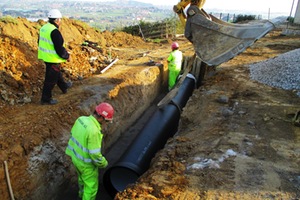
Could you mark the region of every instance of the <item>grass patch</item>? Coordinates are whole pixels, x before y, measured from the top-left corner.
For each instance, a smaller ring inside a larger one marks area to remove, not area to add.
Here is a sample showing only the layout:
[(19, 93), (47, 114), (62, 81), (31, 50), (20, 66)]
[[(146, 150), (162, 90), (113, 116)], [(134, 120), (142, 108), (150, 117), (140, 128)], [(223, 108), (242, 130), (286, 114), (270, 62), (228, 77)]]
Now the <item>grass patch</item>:
[(18, 24), (18, 23), (17, 19), (13, 17), (8, 15), (8, 16), (1, 17), (0, 20), (0, 21), (9, 24), (7, 23), (17, 24)]

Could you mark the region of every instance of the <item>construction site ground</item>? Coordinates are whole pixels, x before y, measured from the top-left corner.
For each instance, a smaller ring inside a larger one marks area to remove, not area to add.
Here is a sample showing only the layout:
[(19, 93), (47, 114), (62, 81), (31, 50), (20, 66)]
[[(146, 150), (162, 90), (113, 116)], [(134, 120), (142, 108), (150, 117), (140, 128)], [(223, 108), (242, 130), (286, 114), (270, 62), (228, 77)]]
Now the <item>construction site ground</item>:
[[(60, 102), (56, 105), (40, 105), (40, 99), (45, 67), (43, 63), (37, 59), (37, 43), (38, 31), (44, 21), (30, 22), (25, 19), (19, 18), (10, 22), (0, 22), (0, 87), (1, 91), (0, 140), (0, 196), (2, 200), (10, 199), (7, 172), (15, 199), (75, 199), (63, 195), (76, 185), (76, 174), (70, 160), (64, 153), (73, 123), (80, 115), (89, 115), (96, 104), (106, 100), (115, 107), (114, 123), (102, 132), (105, 134), (103, 149), (104, 155), (120, 137), (129, 134), (128, 131), (149, 107), (153, 108), (159, 96), (167, 92), (167, 58), (170, 52), (171, 38), (158, 43), (145, 42), (141, 38), (122, 33), (100, 32), (78, 21), (63, 19), (61, 30), (66, 42), (66, 46), (71, 53), (71, 61), (63, 65), (65, 79), (73, 81), (73, 87), (64, 95), (56, 86), (52, 95)], [(137, 182), (122, 192), (117, 194), (116, 199), (288, 199), (300, 199), (300, 128), (292, 123), (292, 119), (300, 108), (300, 98), (295, 92), (271, 87), (250, 79), (248, 66), (300, 47), (300, 36), (281, 36), (282, 29), (275, 29), (244, 52), (207, 74), (202, 86), (196, 89), (182, 112), (179, 130), (174, 137), (169, 139), (164, 149), (160, 150), (152, 160), (148, 171), (141, 176)], [(182, 37), (177, 39), (185, 56), (194, 55), (192, 44)], [(99, 73), (115, 59), (119, 60), (103, 73)], [(123, 152), (115, 152), (120, 156)], [(112, 165), (114, 160), (108, 160)]]

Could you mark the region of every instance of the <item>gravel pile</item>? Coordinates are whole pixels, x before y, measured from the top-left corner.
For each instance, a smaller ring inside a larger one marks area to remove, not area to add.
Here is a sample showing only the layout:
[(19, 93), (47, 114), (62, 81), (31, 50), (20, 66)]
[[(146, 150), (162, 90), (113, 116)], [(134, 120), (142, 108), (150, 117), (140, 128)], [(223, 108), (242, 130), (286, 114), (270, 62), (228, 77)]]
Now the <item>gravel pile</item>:
[(295, 49), (295, 50), (282, 54), (274, 58), (270, 59), (257, 63), (249, 65), (250, 71), (250, 75), (251, 79), (256, 80), (260, 82), (273, 87), (280, 88), (287, 90), (296, 90), (299, 97), (300, 95), (300, 49)]

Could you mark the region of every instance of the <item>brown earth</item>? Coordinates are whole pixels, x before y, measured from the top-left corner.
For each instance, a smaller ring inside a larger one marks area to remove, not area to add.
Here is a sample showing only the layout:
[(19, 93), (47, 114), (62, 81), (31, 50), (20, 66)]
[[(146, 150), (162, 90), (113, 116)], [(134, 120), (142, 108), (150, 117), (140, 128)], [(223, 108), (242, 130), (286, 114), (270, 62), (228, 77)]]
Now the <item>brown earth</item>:
[[(19, 18), (14, 22), (6, 23), (0, 22), (1, 47), (0, 54), (1, 121), (0, 134), (0, 162), (7, 161), (12, 188), (16, 199), (56, 199), (71, 184), (76, 182), (76, 176), (69, 159), (63, 154), (73, 122), (81, 115), (88, 115), (97, 103), (104, 101), (110, 102), (116, 109), (115, 121), (105, 131), (104, 152), (125, 132), (151, 104), (157, 96), (166, 90), (166, 58), (170, 51), (170, 40), (160, 43), (146, 43), (141, 38), (122, 33), (99, 32), (78, 21), (64, 19), (61, 29), (68, 48), (72, 53), (71, 61), (63, 65), (65, 78), (73, 81), (74, 85), (64, 96), (56, 87), (53, 94), (60, 102), (56, 106), (43, 106), (39, 104), (44, 74), (44, 64), (37, 60), (37, 40), (38, 30), (44, 22), (35, 23)], [(300, 128), (292, 124), (291, 120), (296, 111), (300, 109), (300, 99), (294, 92), (270, 87), (250, 79), (247, 65), (274, 57), (278, 55), (300, 47), (300, 36), (280, 36), (281, 30), (275, 30), (258, 41), (243, 53), (218, 67), (213, 76), (208, 76), (201, 87), (196, 89), (184, 109), (178, 133), (168, 141), (164, 149), (159, 151), (151, 163), (151, 167), (136, 183), (117, 195), (116, 199), (300, 199)], [(10, 199), (4, 165), (0, 169), (0, 199)], [(184, 54), (188, 56), (193, 55), (192, 45), (182, 37), (178, 41)], [(98, 73), (117, 57), (118, 62), (102, 74)], [(91, 41), (98, 45), (82, 45), (84, 41)], [(227, 97), (229, 101), (221, 102), (221, 97)], [(148, 65), (152, 59), (156, 65)]]

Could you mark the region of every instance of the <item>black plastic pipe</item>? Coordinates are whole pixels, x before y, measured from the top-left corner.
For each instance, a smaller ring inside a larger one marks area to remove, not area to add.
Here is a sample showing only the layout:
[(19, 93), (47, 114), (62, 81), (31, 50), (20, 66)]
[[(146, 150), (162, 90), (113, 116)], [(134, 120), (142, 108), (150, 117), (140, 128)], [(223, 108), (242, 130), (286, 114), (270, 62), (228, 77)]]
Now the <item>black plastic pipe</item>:
[(117, 192), (124, 190), (128, 184), (134, 183), (149, 167), (151, 160), (155, 155), (157, 151), (163, 148), (168, 139), (174, 135), (177, 131), (181, 112), (183, 108), (192, 94), (195, 87), (196, 81), (192, 74), (188, 74), (179, 89), (177, 94), (170, 103), (159, 109), (155, 112), (125, 152), (117, 163), (104, 172), (103, 180), (104, 186), (109, 194), (113, 197), (115, 196)]

